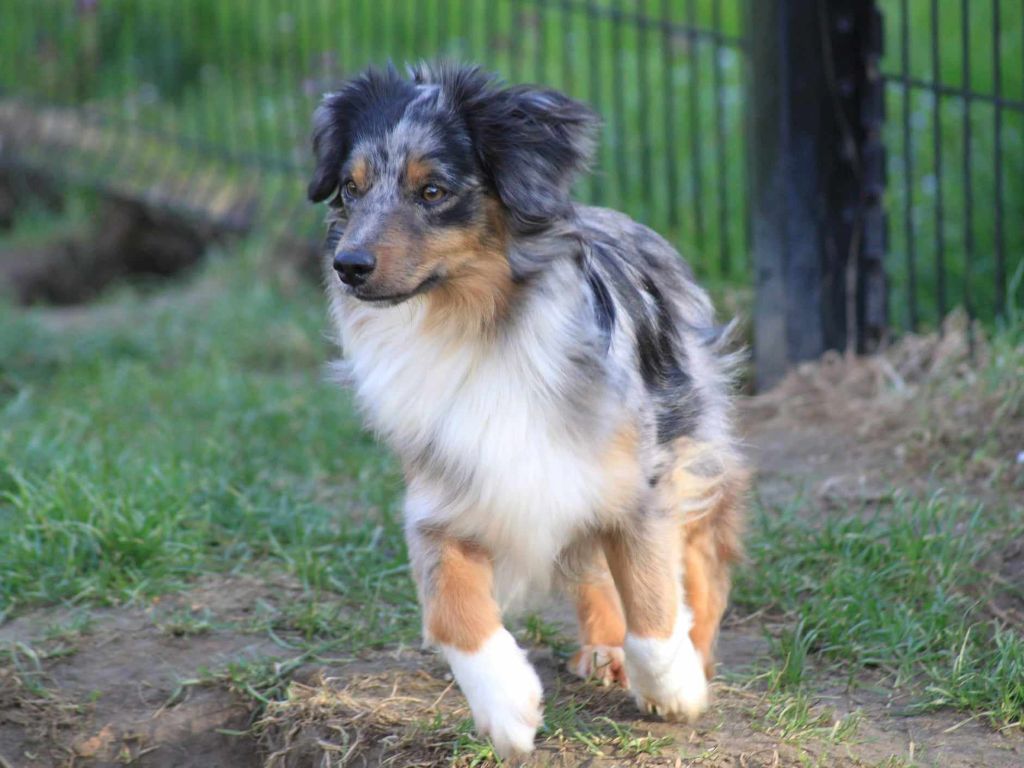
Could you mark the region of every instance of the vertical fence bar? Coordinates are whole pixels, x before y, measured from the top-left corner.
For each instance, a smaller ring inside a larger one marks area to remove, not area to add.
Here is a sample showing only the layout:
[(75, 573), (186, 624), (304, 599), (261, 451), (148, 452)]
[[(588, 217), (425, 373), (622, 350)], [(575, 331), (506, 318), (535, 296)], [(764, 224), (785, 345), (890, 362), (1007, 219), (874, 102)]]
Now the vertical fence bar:
[[(935, 218), (935, 252), (936, 294), (938, 313), (937, 323), (940, 328), (948, 310), (945, 265), (945, 248), (944, 227), (945, 221), (944, 200), (943, 143), (942, 113), (942, 92), (937, 88), (933, 93), (932, 111), (933, 131), (933, 164), (936, 181), (934, 214)], [(938, 0), (931, 0), (931, 67), (933, 80), (937, 86), (941, 86), (940, 51), (940, 20)]]
[(702, 140), (699, 107), (699, 90), (700, 86), (699, 71), (699, 41), (695, 33), (696, 25), (696, 0), (687, 0), (686, 9), (686, 18), (688, 27), (690, 84), (689, 91), (689, 128), (690, 132), (692, 200), (695, 220), (695, 239), (699, 256), (703, 264), (706, 260), (703, 189), (703, 179), (701, 157)]
[[(973, 206), (972, 164), (971, 105), (970, 95), (971, 85), (970, 39), (970, 12), (968, 0), (961, 1), (962, 32), (961, 38), (962, 56), (962, 84), (961, 93), (963, 113), (963, 185), (964, 229), (963, 233), (964, 253), (963, 299), (965, 311), (971, 321), (975, 315), (972, 297), (971, 281), (974, 257)], [(969, 335), (973, 347), (973, 333)]]
[(996, 318), (1003, 318), (1008, 307), (1003, 225), (1004, 220), (1003, 142), (1002, 101), (1003, 93), (1002, 70), (1001, 21), (1001, 0), (993, 0), (992, 26), (993, 46), (993, 86), (995, 99), (994, 108), (994, 184), (995, 188), (994, 231), (996, 307)]
[(546, 62), (547, 47), (546, 14), (546, 3), (540, 2), (535, 7), (534, 17), (536, 25), (535, 46), (535, 59), (534, 76), (537, 83), (546, 84), (548, 76)]
[(437, 58), (443, 56), (446, 41), (447, 27), (447, 17), (446, 10), (447, 6), (442, 0), (438, 0), (435, 4), (435, 43), (431, 58)]
[(490, 6), (484, 14), (485, 20), (485, 38), (484, 55), (487, 61), (488, 66), (495, 69), (498, 67), (498, 60), (497, 56), (498, 44), (498, 32), (499, 4), (496, 2)]
[(744, 146), (743, 159), (743, 233), (744, 263), (748, 270), (753, 272), (755, 267), (754, 244), (754, 210), (755, 212), (753, 175), (755, 148), (755, 140), (759, 140), (754, 131), (755, 122), (754, 117), (753, 94), (755, 81), (752, 40), (758, 32), (751, 26), (753, 15), (748, 11), (743, 15), (742, 28), (744, 36), (741, 77), (744, 93), (741, 103), (741, 134)]
[(509, 33), (510, 46), (509, 67), (509, 77), (515, 83), (520, 80), (520, 63), (523, 47), (522, 43), (523, 37), (520, 0), (510, 0), (510, 13), (511, 21)]
[(884, 261), (887, 248), (888, 220), (883, 202), (886, 182), (886, 157), (882, 136), (885, 113), (885, 86), (880, 74), (879, 65), (884, 46), (883, 20), (874, 0), (852, 0), (850, 7), (853, 12), (857, 30), (858, 50), (854, 62), (855, 71), (854, 80), (859, 91), (850, 122), (854, 127), (852, 134), (858, 145), (849, 160), (856, 186), (848, 192), (847, 203), (853, 211), (859, 207), (861, 217), (859, 238), (848, 245), (851, 257), (857, 259), (856, 282), (856, 329), (847, 329), (847, 349), (852, 343), (858, 353), (874, 353), (886, 339), (888, 332), (888, 281)]
[(427, 4), (426, 0), (419, 0), (413, 4), (415, 9), (414, 15), (415, 43), (418, 57), (426, 58), (428, 54), (426, 48), (426, 12)]
[(904, 192), (904, 237), (906, 257), (907, 283), (907, 300), (910, 330), (918, 330), (918, 321), (916, 279), (916, 239), (914, 235), (913, 196), (914, 177), (913, 170), (913, 152), (911, 128), (910, 49), (908, 0), (901, 0), (900, 9), (901, 58), (902, 88), (902, 129)]
[(671, 0), (662, 0), (661, 6), (662, 26), (661, 44), (662, 49), (664, 129), (667, 159), (666, 176), (668, 216), (668, 223), (674, 237), (678, 237), (679, 215), (679, 200), (678, 157), (675, 141), (676, 133), (675, 116), (676, 118), (673, 42), (673, 32), (671, 22)]
[(477, 54), (476, 52), (478, 37), (476, 26), (476, 3), (470, 0), (463, 5), (463, 22), (465, 27), (463, 55), (466, 59), (471, 61), (476, 60)]
[(638, 24), (637, 35), (637, 80), (640, 97), (640, 106), (638, 118), (641, 147), (640, 165), (641, 169), (640, 185), (642, 190), (643, 210), (643, 217), (648, 224), (652, 223), (653, 209), (653, 193), (654, 187), (652, 169), (650, 116), (647, 105), (652, 103), (650, 88), (650, 73), (648, 64), (647, 31), (646, 17), (647, 13), (647, 0), (638, 0), (638, 12), (645, 19)]
[(562, 86), (566, 88), (573, 84), (572, 59), (572, 47), (576, 41), (576, 37), (573, 33), (573, 22), (572, 9), (568, 0), (563, 0), (561, 4), (561, 20), (562, 35), (561, 80)]
[[(599, 55), (599, 34), (600, 28), (596, 11), (588, 4), (586, 8), (587, 20), (587, 40), (589, 72), (588, 87), (590, 102), (600, 115), (602, 111), (601, 91), (602, 89), (600, 68), (602, 64)], [(591, 176), (591, 201), (599, 206), (604, 202), (602, 173), (594, 172)], [(600, 158), (600, 149), (595, 157)], [(602, 170), (599, 161), (597, 170)], [(602, 145), (608, 140), (605, 136)]]
[(612, 92), (612, 110), (614, 114), (614, 146), (615, 182), (614, 186), (616, 191), (615, 204), (622, 207), (624, 199), (624, 194), (627, 187), (628, 164), (625, 122), (625, 90), (621, 84), (625, 83), (624, 62), (625, 53), (622, 36), (622, 25), (623, 7), (622, 0), (617, 0), (614, 9), (616, 18), (613, 19), (611, 39), (615, 86)]
[(731, 276), (731, 254), (729, 230), (729, 212), (727, 182), (727, 164), (725, 148), (726, 136), (723, 97), (724, 90), (721, 61), (722, 49), (722, 35), (721, 0), (712, 0), (712, 26), (715, 33), (713, 46), (712, 87), (714, 98), (714, 112), (718, 202), (719, 272), (722, 276)]

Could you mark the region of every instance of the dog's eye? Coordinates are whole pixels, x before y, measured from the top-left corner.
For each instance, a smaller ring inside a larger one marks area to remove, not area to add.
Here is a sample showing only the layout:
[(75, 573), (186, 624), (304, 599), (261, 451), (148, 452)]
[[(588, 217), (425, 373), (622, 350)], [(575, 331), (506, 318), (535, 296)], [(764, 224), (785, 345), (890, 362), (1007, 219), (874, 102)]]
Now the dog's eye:
[(359, 197), (359, 189), (356, 183), (352, 179), (348, 179), (343, 183), (343, 187), (346, 194), (351, 197)]
[(436, 203), (446, 198), (448, 194), (448, 191), (434, 184), (427, 184), (420, 190), (420, 195), (423, 200), (428, 203)]

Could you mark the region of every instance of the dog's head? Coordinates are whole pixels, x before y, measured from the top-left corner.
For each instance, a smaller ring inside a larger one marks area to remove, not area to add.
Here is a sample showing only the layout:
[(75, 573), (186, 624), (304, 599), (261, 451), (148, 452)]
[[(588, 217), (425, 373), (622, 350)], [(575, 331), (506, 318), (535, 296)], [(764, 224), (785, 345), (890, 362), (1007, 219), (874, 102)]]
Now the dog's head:
[(314, 117), (313, 147), (317, 165), (307, 191), (312, 202), (331, 201), (333, 224), (328, 253), (347, 292), (363, 300), (395, 303), (443, 284), (450, 287), (463, 277), (516, 272), (516, 264), (508, 264), (508, 239), (540, 233), (571, 213), (569, 186), (590, 158), (595, 117), (587, 107), (555, 91), (530, 86), (502, 87), (477, 68), (421, 65), (406, 80), (393, 69), (367, 71), (324, 98)]

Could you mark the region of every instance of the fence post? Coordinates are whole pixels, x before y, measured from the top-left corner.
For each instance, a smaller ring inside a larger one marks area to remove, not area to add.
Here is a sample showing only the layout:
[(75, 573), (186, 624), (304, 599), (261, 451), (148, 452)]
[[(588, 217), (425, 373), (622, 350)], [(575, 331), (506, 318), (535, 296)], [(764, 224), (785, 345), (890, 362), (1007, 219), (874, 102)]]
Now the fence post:
[(881, 18), (872, 0), (752, 0), (747, 4), (751, 51), (751, 152), (753, 239), (756, 291), (754, 317), (755, 382), (760, 389), (777, 382), (794, 363), (816, 357), (828, 349), (872, 350), (882, 338), (886, 323), (886, 289), (882, 258), (885, 250), (885, 221), (880, 202), (884, 183), (884, 155), (880, 139), (883, 99), (877, 64), (881, 51)]

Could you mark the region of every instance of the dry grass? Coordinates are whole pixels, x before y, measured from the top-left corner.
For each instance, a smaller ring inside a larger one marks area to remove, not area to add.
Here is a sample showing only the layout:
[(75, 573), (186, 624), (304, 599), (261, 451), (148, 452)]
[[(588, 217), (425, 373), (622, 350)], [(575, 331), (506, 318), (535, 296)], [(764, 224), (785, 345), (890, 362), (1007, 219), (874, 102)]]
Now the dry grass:
[(325, 676), (321, 671), (308, 682), (291, 682), (284, 700), (271, 702), (257, 726), (262, 745), (267, 752), (266, 768), (289, 768), (308, 765), (429, 766), (441, 764), (452, 752), (452, 745), (466, 740), (466, 729), (460, 722), (469, 714), (458, 695), (450, 695), (454, 684), (434, 677), (422, 670), (372, 674), (346, 678)]
[[(72, 754), (56, 746), (62, 742), (64, 733), (76, 725), (81, 706), (64, 698), (60, 694), (44, 685), (44, 675), (40, 668), (25, 668), (20, 655), (13, 648), (0, 663), (0, 709), (4, 719), (22, 729), (24, 744), (41, 756), (45, 755), (55, 761), (54, 765), (62, 765), (71, 760)], [(14, 768), (17, 764), (0, 752), (0, 768)]]
[(941, 333), (907, 335), (876, 357), (845, 356), (832, 352), (819, 361), (798, 366), (776, 389), (760, 398), (760, 407), (797, 424), (829, 423), (843, 425), (856, 437), (862, 451), (881, 450), (887, 462), (895, 458), (906, 478), (908, 468), (920, 477), (935, 476), (970, 484), (973, 489), (997, 488), (1003, 491), (1024, 491), (1024, 464), (1019, 457), (1024, 449), (1024, 348), (1011, 332), (990, 340), (979, 323), (971, 324), (960, 310), (946, 317)]

